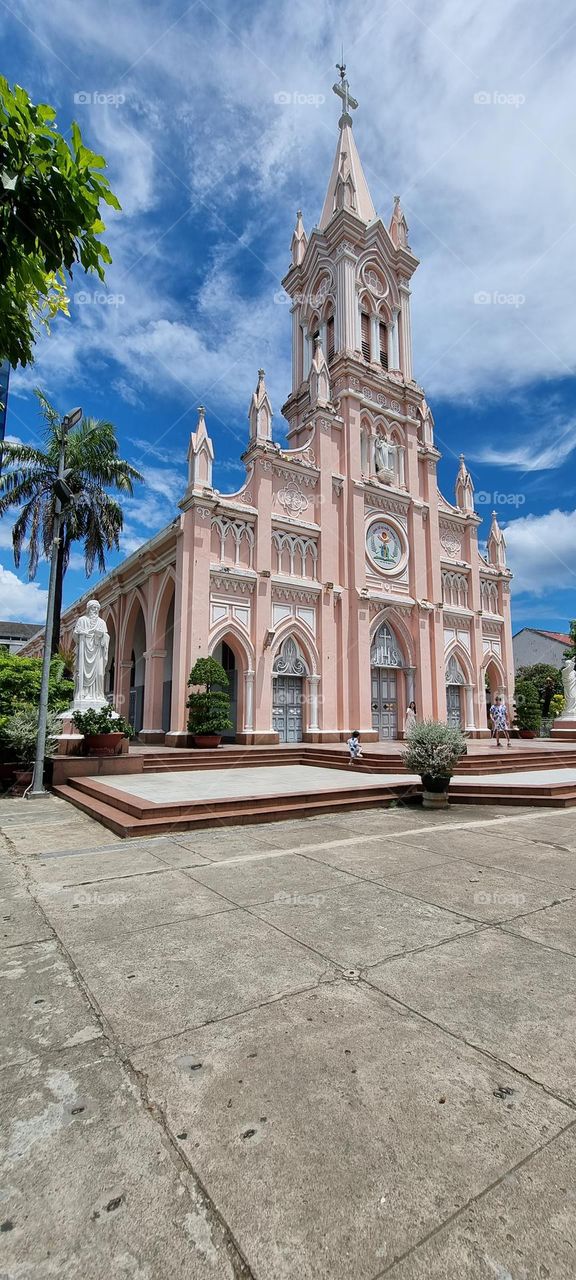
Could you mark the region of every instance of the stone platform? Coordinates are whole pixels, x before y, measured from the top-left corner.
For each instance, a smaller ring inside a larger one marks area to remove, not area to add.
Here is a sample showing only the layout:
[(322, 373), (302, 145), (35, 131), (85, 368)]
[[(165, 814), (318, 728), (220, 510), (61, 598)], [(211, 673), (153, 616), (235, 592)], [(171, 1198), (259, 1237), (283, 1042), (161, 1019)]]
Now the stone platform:
[[(81, 761), (82, 769), (67, 773), (64, 760), (54, 791), (122, 837), (155, 835), (214, 826), (271, 821), (350, 809), (418, 802), (422, 791), (420, 778), (405, 771), (400, 750), (390, 749), (396, 744), (382, 744), (382, 750), (369, 749), (359, 763), (349, 767), (347, 754), (339, 747), (236, 748), (227, 746), (216, 751), (153, 752), (143, 749), (128, 757), (130, 769), (123, 770), (120, 760), (99, 762), (99, 768), (90, 769), (88, 760)], [(576, 804), (576, 751), (518, 746), (505, 751), (476, 750), (460, 761), (449, 794), (456, 803), (528, 805), (564, 808)]]

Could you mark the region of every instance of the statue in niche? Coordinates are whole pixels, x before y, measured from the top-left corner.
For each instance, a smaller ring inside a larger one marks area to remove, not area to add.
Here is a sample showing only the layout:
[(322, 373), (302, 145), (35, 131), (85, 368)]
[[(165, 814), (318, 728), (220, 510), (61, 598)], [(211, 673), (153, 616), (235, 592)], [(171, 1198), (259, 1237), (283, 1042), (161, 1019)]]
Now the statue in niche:
[(375, 471), (377, 476), (382, 474), (387, 475), (393, 474), (395, 470), (395, 449), (383, 436), (377, 436), (375, 443), (374, 454)]

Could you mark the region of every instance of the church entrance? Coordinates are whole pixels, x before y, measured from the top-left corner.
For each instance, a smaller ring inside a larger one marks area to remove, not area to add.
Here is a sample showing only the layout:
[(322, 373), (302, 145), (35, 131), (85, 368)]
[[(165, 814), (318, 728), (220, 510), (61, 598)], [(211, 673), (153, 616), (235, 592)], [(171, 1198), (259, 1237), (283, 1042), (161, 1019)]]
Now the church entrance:
[(278, 734), (280, 743), (294, 743), (301, 742), (303, 737), (303, 718), (302, 714), (303, 694), (303, 677), (284, 675), (278, 675), (274, 681), (273, 730)]
[(277, 654), (273, 664), (272, 729), (278, 734), (280, 743), (296, 743), (303, 741), (303, 708), (305, 697), (305, 681), (310, 672), (294, 638), (288, 635)]
[(462, 724), (461, 693), (460, 687), (456, 685), (446, 685), (446, 692), (447, 716), (447, 722), (451, 727), (460, 728)]
[(394, 740), (398, 738), (405, 711), (405, 688), (404, 681), (406, 673), (405, 661), (397, 643), (396, 639), (387, 623), (382, 623), (374, 635), (371, 648), (371, 698), (372, 728), (377, 731), (379, 741)]
[(379, 741), (397, 739), (398, 732), (397, 674), (395, 670), (383, 668), (371, 668), (371, 688), (372, 726), (378, 733)]
[(226, 672), (229, 681), (230, 713), (229, 717), (233, 728), (222, 734), (222, 739), (229, 742), (234, 740), (237, 732), (238, 688), (238, 674), (234, 652), (226, 642), (222, 641), (215, 649), (212, 656), (219, 662)]

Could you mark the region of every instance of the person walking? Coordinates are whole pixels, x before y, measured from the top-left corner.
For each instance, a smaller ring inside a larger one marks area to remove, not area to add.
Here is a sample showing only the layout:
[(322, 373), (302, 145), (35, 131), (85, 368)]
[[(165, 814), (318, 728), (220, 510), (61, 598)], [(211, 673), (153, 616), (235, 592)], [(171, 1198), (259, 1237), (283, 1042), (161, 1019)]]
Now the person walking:
[(349, 751), (349, 765), (353, 764), (357, 760), (362, 758), (362, 752), (359, 737), (359, 731), (354, 730), (347, 742), (347, 744)]
[(413, 701), (408, 704), (406, 712), (404, 724), (404, 736), (406, 739), (416, 724), (417, 719), (416, 710), (416, 703)]
[(501, 748), (500, 737), (502, 734), (506, 737), (508, 749), (511, 747), (507, 708), (500, 695), (496, 695), (495, 701), (490, 708), (490, 716), (496, 741), (497, 748)]

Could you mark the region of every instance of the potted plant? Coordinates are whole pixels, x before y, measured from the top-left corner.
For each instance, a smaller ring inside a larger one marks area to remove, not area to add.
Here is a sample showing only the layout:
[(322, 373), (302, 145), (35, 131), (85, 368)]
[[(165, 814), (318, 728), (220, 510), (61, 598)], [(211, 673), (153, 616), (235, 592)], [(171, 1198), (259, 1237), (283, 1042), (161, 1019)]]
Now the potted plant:
[(515, 692), (516, 716), (520, 738), (531, 739), (539, 735), (541, 724), (541, 711), (538, 691), (535, 684), (528, 680), (519, 680), (516, 685)]
[(120, 754), (122, 738), (134, 736), (134, 728), (122, 717), (117, 715), (108, 703), (98, 710), (90, 709), (84, 712), (75, 711), (72, 716), (73, 723), (79, 732), (84, 735), (84, 754), (104, 756)]
[(195, 691), (191, 692), (187, 701), (189, 711), (188, 728), (196, 746), (214, 748), (220, 744), (222, 733), (232, 727), (230, 716), (230, 698), (228, 677), (221, 664), (211, 657), (197, 659), (191, 671), (188, 683)]
[[(2, 739), (5, 753), (9, 760), (14, 761), (13, 774), (18, 788), (26, 788), (32, 781), (34, 763), (36, 755), (36, 745), (38, 729), (38, 712), (36, 708), (23, 708), (6, 718), (2, 726)], [(52, 754), (61, 727), (55, 713), (49, 711), (47, 719), (46, 746), (46, 757)]]
[(458, 760), (466, 753), (466, 740), (460, 729), (429, 719), (416, 722), (408, 736), (403, 759), (407, 769), (420, 775), (423, 787), (423, 808), (448, 808), (448, 790), (451, 778)]

